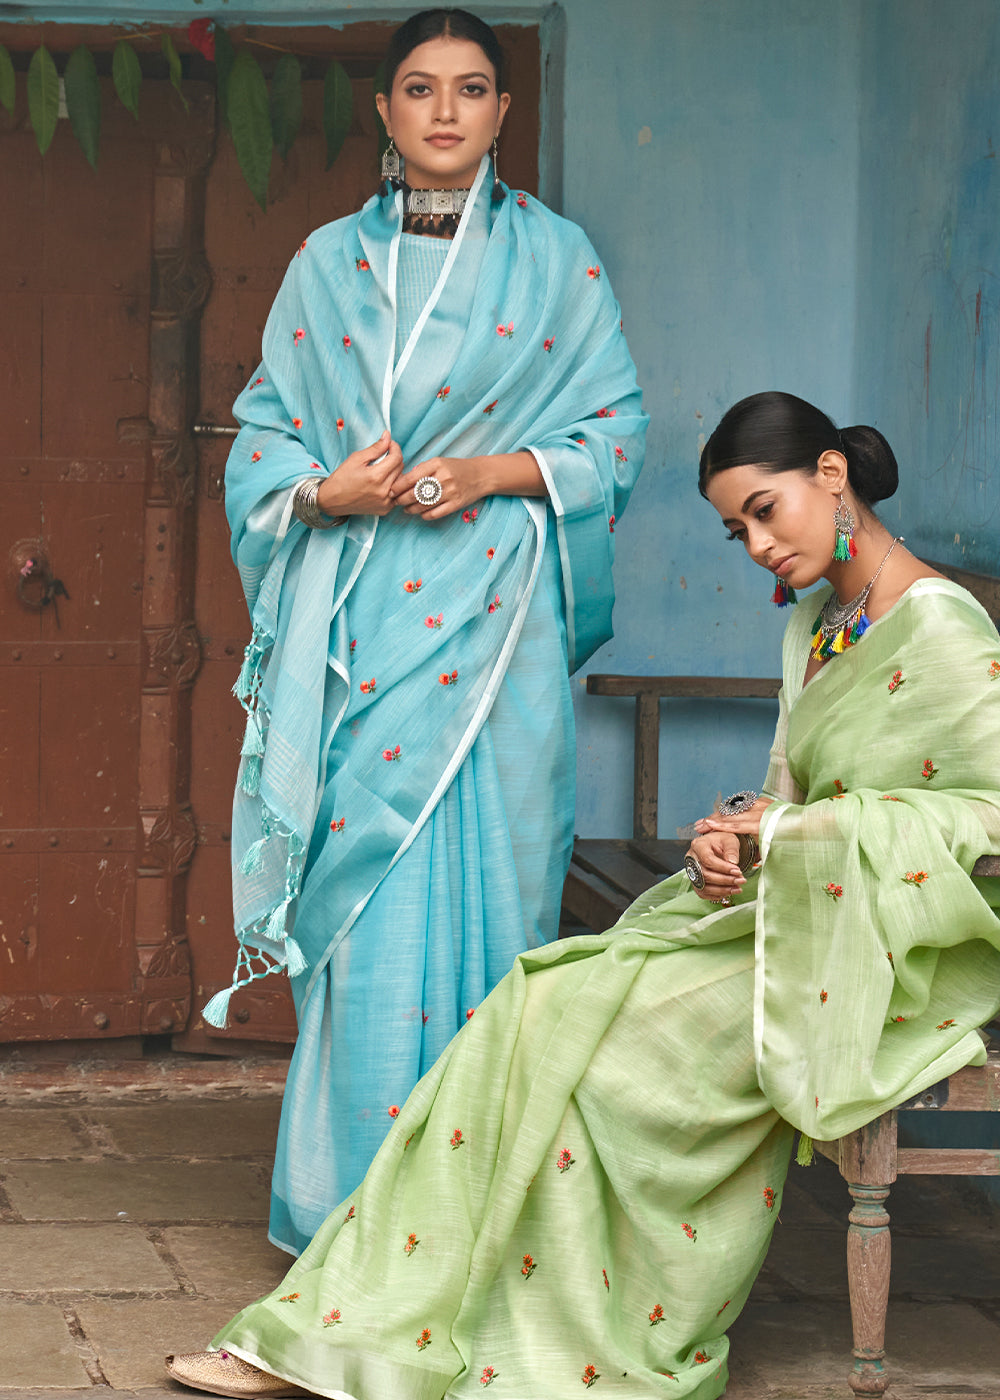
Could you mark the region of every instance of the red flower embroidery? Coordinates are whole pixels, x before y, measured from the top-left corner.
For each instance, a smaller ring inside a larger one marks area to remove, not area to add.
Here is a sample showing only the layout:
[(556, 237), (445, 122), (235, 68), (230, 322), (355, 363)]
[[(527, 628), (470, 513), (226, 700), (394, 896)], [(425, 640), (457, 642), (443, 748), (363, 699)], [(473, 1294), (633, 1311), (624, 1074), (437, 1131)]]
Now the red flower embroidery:
[(401, 1110), (398, 1105), (393, 1104), (388, 1109), (388, 1115), (392, 1118), (396, 1118)]
[(432, 616), (425, 617), (425, 625), (429, 628), (439, 629), (443, 624), (443, 613), (439, 613), (436, 618)]
[(478, 508), (474, 508), (471, 510), (465, 510), (462, 515), (462, 519), (464, 523), (468, 523), (475, 524), (478, 516)]
[(260, 461), (263, 454), (258, 450), (253, 453), (251, 457), (251, 462), (256, 463)]
[(887, 951), (886, 954), (888, 960), (890, 964), (894, 966), (894, 962), (893, 955), (891, 951)]
[(302, 328), (297, 328), (293, 333), (293, 341), (297, 346), (305, 337), (305, 330)]
[(322, 470), (321, 465), (316, 462), (311, 462), (310, 465), (312, 469), (318, 470)]
[(370, 265), (367, 259), (363, 258), (356, 258), (356, 271), (370, 271)]
[(943, 1030), (951, 1027), (955, 1025), (955, 1018), (950, 1018), (937, 1025), (936, 1029)]
[(302, 417), (293, 417), (292, 421), (293, 425), (297, 430), (302, 428), (303, 422)]
[(602, 1274), (605, 1287), (607, 1291), (610, 1291), (610, 1285), (608, 1277), (606, 1270), (602, 1268)]
[(470, 1020), (474, 1014), (475, 1008), (468, 1008), (466, 1012), (466, 1021)]
[(357, 645), (357, 639), (352, 639), (350, 643), (350, 651), (352, 655), (356, 649)]
[(697, 1230), (688, 1223), (682, 1223), (681, 1227), (686, 1236), (693, 1242), (695, 1242), (697, 1237)]
[(583, 437), (579, 437), (574, 439), (575, 442), (582, 446), (586, 446), (586, 439)]
[(513, 323), (509, 323), (505, 326), (499, 323), (496, 328), (497, 335), (503, 338), (513, 338), (514, 330)]
[(934, 777), (939, 770), (933, 764), (933, 760), (929, 758), (924, 761), (921, 776), (928, 781)]
[(763, 1190), (763, 1199), (766, 1207), (769, 1211), (774, 1209), (775, 1193), (773, 1188), (765, 1187)]
[(306, 249), (307, 245), (307, 240), (304, 240), (297, 251), (296, 255), (298, 258), (301, 254)]
[(842, 795), (845, 793), (845, 789), (841, 780), (835, 778), (834, 785), (837, 795)]
[(450, 386), (445, 386), (437, 391), (436, 398), (444, 400), (450, 393)]
[(824, 990), (820, 990), (819, 997), (821, 1004), (825, 1004), (828, 999), (828, 993)]
[(830, 882), (824, 888), (824, 892), (835, 900), (840, 899), (843, 895), (843, 890), (841, 885)]
[(992, 661), (988, 670), (989, 679), (992, 681), (1000, 679), (1000, 659)]
[(902, 799), (897, 796), (889, 794), (883, 794), (880, 799), (881, 800), (900, 802)]
[(664, 1319), (664, 1311), (661, 1304), (656, 1304), (651, 1312), (648, 1314), (651, 1326), (655, 1326)]
[(342, 818), (338, 820), (335, 819), (331, 821), (330, 827), (331, 831), (336, 833), (341, 832), (344, 828), (346, 819)]
[(254, 382), (251, 387), (256, 388), (263, 384), (264, 380), (263, 377), (258, 377)]
[(336, 421), (336, 427), (338, 432), (343, 431), (345, 424), (345, 420), (342, 418), (338, 418)]
[(355, 1207), (353, 1204), (349, 1209), (347, 1213), (344, 1218), (344, 1223), (346, 1223), (355, 1217)]
[(548, 353), (553, 349), (555, 337), (551, 337), (544, 340), (543, 345), (544, 351)]
[(345, 351), (349, 351), (351, 347), (352, 342), (350, 336), (344, 335), (342, 339), (342, 343)]
[(497, 1375), (495, 1368), (487, 1365), (484, 1369), (480, 1378), (481, 1385), (486, 1386), (490, 1385)]
[(411, 594), (419, 592), (422, 585), (422, 579), (418, 578), (416, 581), (407, 579), (404, 583), (404, 591)]
[(416, 1342), (417, 1349), (422, 1350), (431, 1344), (431, 1330), (428, 1328), (424, 1328)]
[(452, 1135), (450, 1142), (450, 1147), (454, 1150), (465, 1145), (465, 1143), (461, 1129), (456, 1129)]
[(901, 669), (894, 672), (888, 685), (888, 690), (890, 694), (894, 694), (905, 682)]
[(699, 1350), (695, 1354), (694, 1360), (696, 1364), (703, 1364), (708, 1362), (710, 1358), (704, 1351)]
[(323, 1316), (322, 1320), (324, 1327), (327, 1327), (339, 1324), (342, 1320), (340, 1309), (333, 1308), (328, 1313)]
[(492, 547), (487, 550), (487, 559), (492, 560), (495, 554), (495, 549)]
[(401, 757), (401, 746), (397, 744), (394, 749), (388, 748), (383, 751), (383, 757), (387, 762), (392, 761), (398, 761)]
[(893, 1023), (901, 1023), (905, 1022), (906, 1018), (902, 1015), (898, 1015), (892, 1018)]
[(488, 613), (492, 614), (502, 608), (503, 605), (499, 594), (496, 594), (493, 602), (488, 607)]
[(483, 413), (488, 416), (491, 415), (497, 406), (498, 400), (494, 400), (483, 409)]
[(299, 1292), (294, 1292), (280, 1297), (278, 1301), (287, 1302), (296, 1302), (301, 1296)]
[(730, 1304), (731, 1300), (727, 1299), (720, 1309), (717, 1311), (716, 1316), (720, 1316)]
[(595, 265), (587, 267), (587, 276), (592, 280), (599, 280), (601, 274), (599, 265)]
[(531, 1255), (526, 1253), (523, 1257), (521, 1273), (527, 1279), (531, 1276), (537, 1267)]
[(516, 201), (519, 207), (523, 208), (527, 208), (527, 198), (524, 192), (517, 192)]
[(427, 1024), (430, 1018), (430, 1013), (423, 1011), (422, 1014), (422, 1024), (425, 1025)]
[(361, 682), (359, 687), (361, 692), (365, 694), (375, 693), (376, 687), (376, 682), (375, 678), (371, 678), (370, 680)]
[(458, 673), (456, 669), (449, 673), (441, 673), (438, 678), (440, 684), (445, 686), (458, 684)]
[(609, 517), (609, 533), (615, 533), (615, 528), (616, 518), (614, 514)]
[(570, 1149), (564, 1148), (559, 1152), (556, 1162), (557, 1169), (561, 1172), (565, 1172), (569, 1170), (571, 1166), (575, 1164), (575, 1159), (572, 1157)]
[(187, 32), (188, 40), (195, 49), (210, 61), (214, 61), (215, 49), (214, 22), (208, 19), (196, 19), (189, 24)]
[(902, 878), (904, 883), (909, 883), (915, 886), (919, 889), (922, 885), (929, 877), (929, 873), (923, 870), (919, 870), (915, 872), (909, 871)]
[(592, 1365), (587, 1365), (584, 1369), (581, 1379), (586, 1388), (590, 1388), (595, 1384), (596, 1380), (600, 1378), (600, 1374), (596, 1372), (596, 1368)]
[(625, 463), (629, 460), (620, 446), (615, 446), (615, 457), (617, 462), (621, 463)]
[(407, 1256), (412, 1255), (419, 1243), (418, 1239), (414, 1232), (408, 1235), (407, 1241), (404, 1247), (404, 1252)]
[(596, 416), (599, 418), (610, 418), (616, 416), (617, 409), (602, 407), (596, 411)]

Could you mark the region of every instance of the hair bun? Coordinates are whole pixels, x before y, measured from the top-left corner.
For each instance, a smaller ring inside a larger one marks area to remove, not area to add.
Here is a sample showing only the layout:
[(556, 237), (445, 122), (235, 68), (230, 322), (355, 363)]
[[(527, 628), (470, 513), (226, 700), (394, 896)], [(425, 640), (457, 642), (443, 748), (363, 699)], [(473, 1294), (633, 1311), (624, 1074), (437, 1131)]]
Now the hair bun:
[(848, 464), (848, 476), (851, 487), (862, 502), (869, 505), (891, 497), (898, 488), (898, 464), (889, 443), (877, 429), (866, 425), (856, 425), (840, 429), (840, 434)]

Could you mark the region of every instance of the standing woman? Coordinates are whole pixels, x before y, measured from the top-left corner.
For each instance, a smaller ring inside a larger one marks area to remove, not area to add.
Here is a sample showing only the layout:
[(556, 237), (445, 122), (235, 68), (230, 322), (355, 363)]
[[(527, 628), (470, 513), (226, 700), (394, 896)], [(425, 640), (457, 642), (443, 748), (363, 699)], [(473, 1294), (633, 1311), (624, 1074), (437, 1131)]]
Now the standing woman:
[(242, 426), (227, 467), (227, 513), (254, 629), (237, 689), (249, 716), (233, 813), (234, 911), (240, 954), (233, 986), (211, 1000), (205, 1018), (222, 1025), (232, 990), (286, 966), (300, 1027), (286, 1089), (272, 1189), (271, 1240), (299, 1254), (332, 1207), (355, 1189), (408, 1093), (519, 953), (553, 938), (571, 846), (574, 805), (574, 734), (568, 677), (611, 633), (613, 532), (641, 463), (646, 423), (616, 304), (595, 252), (580, 230), (521, 193), (514, 198), (496, 176), (496, 141), (509, 103), (493, 30), (461, 9), (415, 14), (391, 39), (379, 108), (391, 138), (382, 190), (358, 213), (318, 229), (297, 250), (266, 325), (262, 363), (233, 409)]

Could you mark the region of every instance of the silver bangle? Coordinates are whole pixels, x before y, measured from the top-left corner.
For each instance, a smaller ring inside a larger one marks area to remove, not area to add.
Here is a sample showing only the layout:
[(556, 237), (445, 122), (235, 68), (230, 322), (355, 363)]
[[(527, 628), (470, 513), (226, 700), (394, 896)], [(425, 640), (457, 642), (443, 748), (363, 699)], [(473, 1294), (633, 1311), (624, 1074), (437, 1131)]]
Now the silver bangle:
[(754, 837), (748, 833), (738, 833), (739, 850), (737, 862), (743, 874), (748, 874), (761, 858), (758, 844)]
[(294, 491), (292, 499), (292, 508), (298, 519), (309, 528), (318, 529), (327, 529), (344, 523), (348, 517), (342, 516), (331, 518), (323, 514), (318, 506), (317, 499), (322, 480), (315, 478), (307, 478), (299, 483)]
[(752, 790), (742, 790), (720, 801), (718, 808), (719, 814), (727, 817), (737, 815), (750, 809), (758, 799), (758, 794)]

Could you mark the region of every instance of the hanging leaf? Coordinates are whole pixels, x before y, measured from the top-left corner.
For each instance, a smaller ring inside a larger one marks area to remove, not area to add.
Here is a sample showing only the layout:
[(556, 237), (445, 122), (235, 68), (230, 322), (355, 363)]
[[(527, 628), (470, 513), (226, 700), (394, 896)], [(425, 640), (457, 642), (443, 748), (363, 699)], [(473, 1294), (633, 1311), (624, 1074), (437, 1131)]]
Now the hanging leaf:
[(279, 59), (272, 78), (270, 104), (273, 139), (282, 158), (286, 159), (301, 125), (303, 106), (301, 65), (294, 55), (286, 53)]
[(218, 101), (224, 124), (229, 125), (228, 110), (228, 87), (235, 56), (235, 51), (228, 33), (217, 24), (214, 31), (215, 47), (215, 59), (217, 78)]
[(182, 75), (181, 62), (175, 46), (169, 33), (163, 33), (161, 41), (161, 47), (168, 64), (169, 76), (170, 83), (178, 93), (184, 106), (186, 113), (189, 109), (189, 105), (184, 95), (181, 85)]
[(272, 136), (267, 86), (262, 70), (254, 57), (246, 52), (238, 54), (233, 64), (228, 86), (228, 113), (235, 147), (240, 166), (248, 185), (261, 208), (265, 210), (272, 151)]
[(64, 78), (64, 85), (67, 111), (74, 134), (92, 168), (97, 169), (101, 120), (101, 90), (94, 59), (87, 47), (79, 46), (71, 55), (67, 63)]
[(57, 126), (59, 103), (59, 78), (53, 59), (43, 44), (33, 55), (29, 66), (27, 83), (29, 114), (40, 153), (44, 155), (52, 141)]
[(353, 96), (350, 80), (343, 66), (334, 60), (328, 68), (324, 82), (324, 108), (323, 123), (327, 146), (326, 169), (330, 168), (340, 151), (353, 120)]
[(379, 168), (381, 168), (382, 157), (389, 145), (389, 137), (374, 99), (377, 94), (385, 92), (386, 67), (384, 60), (378, 65), (373, 78), (373, 101), (377, 138), (377, 157)]
[(15, 78), (13, 64), (8, 51), (4, 46), (0, 45), (0, 103), (9, 113), (13, 113), (15, 98)]
[(138, 119), (138, 106), (142, 75), (139, 60), (133, 48), (127, 42), (119, 41), (114, 50), (112, 65), (112, 75), (116, 93), (123, 105)]

